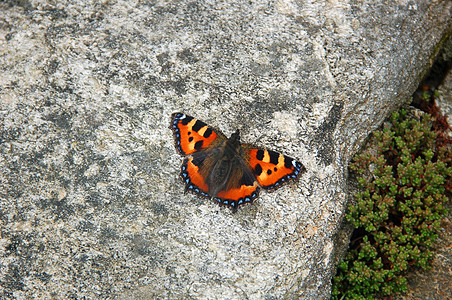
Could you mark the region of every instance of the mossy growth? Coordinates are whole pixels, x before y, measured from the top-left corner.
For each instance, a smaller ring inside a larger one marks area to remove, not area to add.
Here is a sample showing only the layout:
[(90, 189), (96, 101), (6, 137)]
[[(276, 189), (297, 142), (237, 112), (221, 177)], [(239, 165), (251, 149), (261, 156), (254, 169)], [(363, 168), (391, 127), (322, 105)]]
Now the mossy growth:
[(407, 283), (405, 276), (408, 269), (412, 267), (428, 268), (433, 255), (432, 247), (437, 235), (443, 215), (447, 213), (446, 204), (451, 194), (451, 154), (447, 145), (437, 143), (437, 134), (430, 130), (431, 124), (430, 115), (426, 114), (418, 121), (407, 119), (405, 109), (393, 114), (390, 120), (391, 126), (375, 133), (377, 148), (376, 155), (363, 153), (356, 156), (350, 167), (351, 172), (356, 175), (360, 191), (355, 196), (355, 203), (350, 205), (346, 218), (355, 228), (351, 241), (350, 248), (345, 258), (338, 266), (337, 274), (333, 280), (332, 299), (371, 299), (392, 295), (406, 291)]

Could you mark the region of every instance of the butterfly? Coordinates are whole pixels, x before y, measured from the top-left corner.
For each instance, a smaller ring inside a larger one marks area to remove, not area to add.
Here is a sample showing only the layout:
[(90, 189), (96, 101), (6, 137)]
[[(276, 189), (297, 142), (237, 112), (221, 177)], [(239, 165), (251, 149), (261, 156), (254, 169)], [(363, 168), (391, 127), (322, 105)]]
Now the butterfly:
[(172, 114), (170, 128), (173, 132), (177, 151), (184, 157), (180, 175), (185, 184), (185, 193), (189, 191), (202, 196), (213, 199), (221, 205), (226, 205), (235, 210), (242, 204), (253, 202), (258, 196), (260, 189), (271, 190), (279, 187), (290, 180), (295, 179), (307, 170), (299, 161), (274, 151), (267, 150), (246, 144), (240, 144), (239, 129), (228, 138), (218, 130), (195, 118), (179, 112)]

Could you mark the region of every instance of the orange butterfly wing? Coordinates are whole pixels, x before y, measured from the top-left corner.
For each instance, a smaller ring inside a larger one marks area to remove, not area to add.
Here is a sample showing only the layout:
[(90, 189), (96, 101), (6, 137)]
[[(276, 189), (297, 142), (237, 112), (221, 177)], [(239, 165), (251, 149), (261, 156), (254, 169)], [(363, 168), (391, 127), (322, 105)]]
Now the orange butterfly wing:
[(259, 185), (254, 175), (250, 169), (248, 165), (245, 164), (242, 158), (238, 158), (232, 172), (231, 172), (227, 187), (227, 188), (218, 192), (214, 198), (219, 204), (223, 205), (227, 205), (235, 209), (240, 205), (248, 203), (252, 203), (254, 199), (258, 197), (260, 189)]
[(186, 115), (182, 113), (173, 113), (172, 115), (170, 128), (174, 131), (173, 132), (177, 149), (181, 155), (189, 155), (198, 151), (204, 150), (217, 140), (217, 138), (225, 139), (224, 135), (220, 133), (216, 133), (212, 128), (205, 123), (192, 117)]
[(253, 146), (243, 145), (249, 158), (249, 163), (254, 174), (260, 186), (265, 189), (274, 189), (281, 186), (290, 180), (295, 179), (303, 173), (306, 169), (301, 163), (289, 157), (274, 151), (254, 148), (249, 148)]
[(185, 183), (186, 184), (185, 188), (185, 192), (190, 191), (195, 193), (206, 197), (211, 198), (209, 194), (209, 187), (205, 180), (205, 177), (201, 173), (198, 160), (193, 157), (186, 157), (183, 162), (180, 175)]
[(251, 170), (247, 170), (241, 165), (236, 165), (229, 177), (227, 186), (215, 193), (215, 185), (210, 186), (206, 183), (207, 173), (211, 170), (204, 168), (208, 164), (209, 156), (202, 153), (196, 153), (191, 156), (185, 158), (181, 170), (180, 174), (186, 185), (185, 190), (210, 198), (212, 198), (221, 205), (225, 205), (235, 209), (239, 206), (246, 203), (250, 203), (258, 196), (260, 188)]
[(199, 195), (210, 198), (215, 195), (209, 194), (209, 186), (206, 180), (209, 174), (211, 164), (207, 165), (204, 161), (209, 161), (209, 150), (216, 147), (227, 139), (221, 132), (217, 132), (205, 123), (190, 116), (180, 113), (173, 113), (171, 117), (170, 129), (172, 129), (175, 140), (175, 144), (176, 148), (180, 154), (186, 156), (181, 167), (180, 175), (185, 183), (185, 192), (190, 191)]

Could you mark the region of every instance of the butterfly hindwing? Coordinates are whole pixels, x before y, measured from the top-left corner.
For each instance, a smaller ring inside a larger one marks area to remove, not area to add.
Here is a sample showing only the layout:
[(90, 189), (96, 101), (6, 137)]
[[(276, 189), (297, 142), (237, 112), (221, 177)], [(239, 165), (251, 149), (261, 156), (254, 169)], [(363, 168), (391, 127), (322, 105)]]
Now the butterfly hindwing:
[(209, 188), (204, 178), (201, 174), (200, 167), (199, 167), (203, 160), (202, 156), (197, 155), (198, 157), (191, 156), (184, 158), (183, 165), (182, 163), (181, 171), (180, 175), (183, 180), (185, 184), (185, 192), (190, 191), (203, 196), (210, 198), (209, 192)]
[(189, 191), (199, 195), (212, 198), (221, 205), (225, 205), (235, 209), (239, 206), (246, 203), (250, 203), (259, 195), (259, 186), (252, 172), (241, 163), (239, 158), (230, 162), (232, 164), (226, 168), (230, 169), (230, 173), (225, 174), (227, 178), (226, 182), (222, 184), (222, 180), (217, 181), (213, 172), (216, 168), (213, 164), (217, 163), (216, 158), (211, 148), (201, 152), (197, 152), (185, 157), (184, 161), (182, 165), (180, 174), (186, 186), (185, 191)]
[(247, 166), (244, 166), (241, 162), (235, 161), (233, 164), (232, 172), (231, 174), (226, 188), (218, 192), (216, 197), (214, 197), (214, 200), (223, 205), (227, 205), (235, 209), (240, 205), (248, 203), (252, 203), (254, 199), (258, 196), (260, 189), (259, 185), (256, 179)]
[(192, 117), (186, 115), (182, 113), (173, 113), (172, 115), (170, 128), (174, 131), (173, 132), (177, 149), (181, 155), (188, 155), (207, 148), (220, 139), (224, 140), (225, 138), (223, 134), (215, 132), (212, 128), (205, 123)]
[(243, 145), (249, 156), (249, 163), (254, 174), (260, 186), (265, 189), (274, 189), (279, 187), (288, 181), (296, 178), (305, 171), (305, 167), (299, 162), (289, 157), (274, 151), (255, 148), (248, 145)]

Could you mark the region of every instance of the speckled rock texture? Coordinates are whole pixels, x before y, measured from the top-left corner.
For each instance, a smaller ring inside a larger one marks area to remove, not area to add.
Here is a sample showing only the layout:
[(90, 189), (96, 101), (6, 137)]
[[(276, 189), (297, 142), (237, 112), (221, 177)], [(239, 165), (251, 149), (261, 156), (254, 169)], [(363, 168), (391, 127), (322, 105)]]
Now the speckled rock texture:
[[(196, 298), (219, 299), (328, 298), (333, 273), (334, 238), (345, 208), (347, 164), (367, 136), (390, 112), (408, 101), (443, 39), (451, 30), (450, 1), (237, 1), (23, 1), (0, 2), (0, 299), (103, 299)], [(182, 111), (221, 129), (228, 136), (239, 127), (244, 142), (256, 144), (298, 158), (308, 170), (299, 180), (273, 192), (263, 192), (254, 204), (242, 207), (236, 212), (191, 194), (183, 195), (184, 186), (178, 175), (182, 159), (175, 151), (172, 133), (168, 128), (171, 112)]]
[[(452, 72), (449, 72), (445, 79), (444, 78), (444, 82), (440, 87), (438, 91), (438, 96), (436, 99), (437, 105), (438, 105), (440, 109), (442, 114), (446, 116), (449, 124), (452, 124)], [(449, 133), (450, 136), (452, 133), (450, 132)]]

